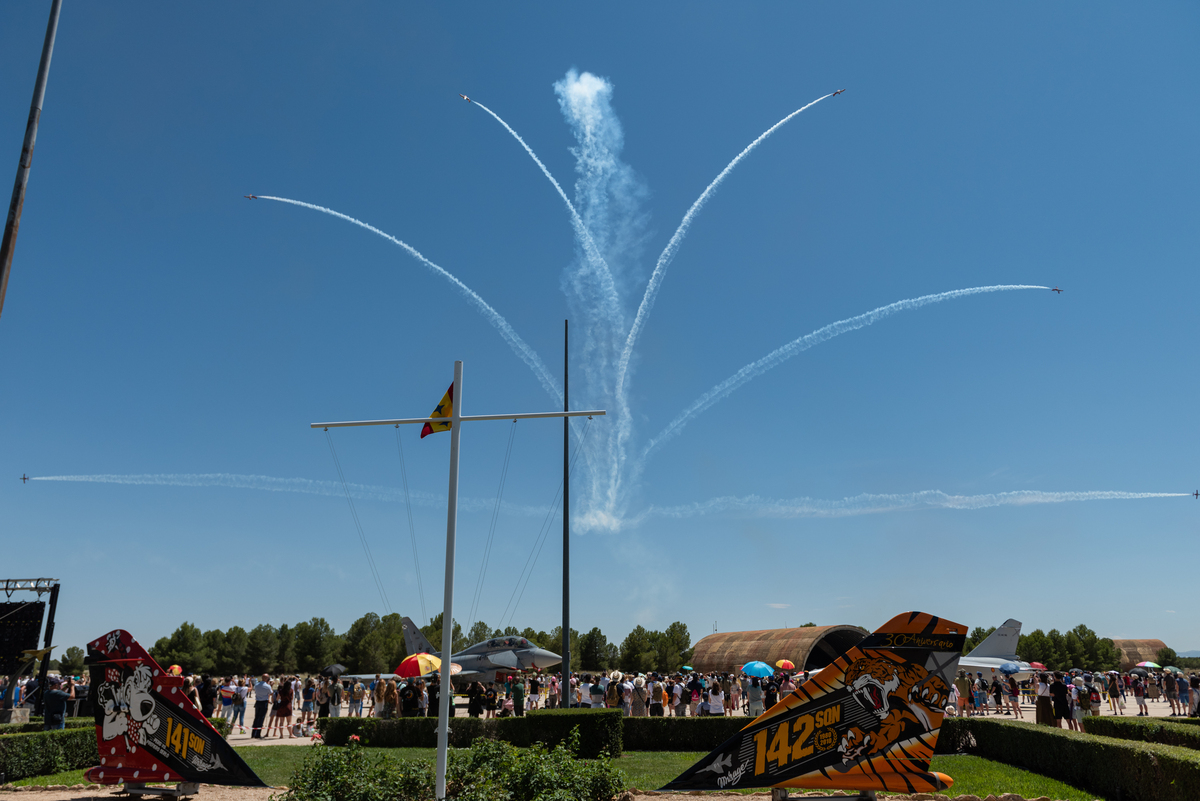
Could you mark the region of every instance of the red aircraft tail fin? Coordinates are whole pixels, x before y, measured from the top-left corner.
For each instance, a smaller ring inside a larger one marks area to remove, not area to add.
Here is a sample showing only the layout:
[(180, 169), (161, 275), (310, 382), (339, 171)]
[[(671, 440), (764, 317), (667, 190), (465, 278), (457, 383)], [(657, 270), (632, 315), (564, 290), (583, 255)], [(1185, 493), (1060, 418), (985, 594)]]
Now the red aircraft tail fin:
[(913, 793), (941, 791), (952, 784), (950, 777), (928, 771), (966, 635), (966, 627), (915, 611), (895, 617), (747, 725), (740, 732), (664, 787), (661, 791), (734, 790), (757, 787), (776, 787)]
[(211, 784), (266, 787), (194, 705), (183, 695), (183, 678), (169, 675), (125, 630), (115, 630), (88, 644), (88, 656), (100, 765), (87, 770), (88, 781), (101, 784), (183, 782), (205, 782)]

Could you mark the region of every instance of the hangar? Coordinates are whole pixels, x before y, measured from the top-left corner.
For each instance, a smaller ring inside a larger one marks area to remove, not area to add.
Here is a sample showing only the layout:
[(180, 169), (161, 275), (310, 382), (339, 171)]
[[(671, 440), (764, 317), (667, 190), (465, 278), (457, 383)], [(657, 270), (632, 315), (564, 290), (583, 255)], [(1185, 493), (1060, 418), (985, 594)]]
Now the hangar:
[(1117, 668), (1122, 671), (1127, 671), (1140, 662), (1146, 661), (1157, 662), (1157, 652), (1166, 647), (1164, 642), (1158, 639), (1113, 639), (1114, 646), (1121, 652), (1121, 661)]
[(843, 653), (863, 640), (870, 633), (861, 627), (849, 625), (831, 625), (749, 631), (715, 633), (702, 638), (695, 646), (691, 665), (700, 672), (731, 671), (750, 661), (760, 660), (774, 666), (780, 659), (788, 659), (796, 665), (798, 670), (814, 671), (823, 668)]

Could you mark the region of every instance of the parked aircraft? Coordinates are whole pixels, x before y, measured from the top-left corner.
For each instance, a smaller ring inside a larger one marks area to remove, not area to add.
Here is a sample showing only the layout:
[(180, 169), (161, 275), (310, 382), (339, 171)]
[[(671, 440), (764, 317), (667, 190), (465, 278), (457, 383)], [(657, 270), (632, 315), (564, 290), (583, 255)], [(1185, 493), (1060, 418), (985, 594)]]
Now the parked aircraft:
[(959, 660), (959, 667), (968, 670), (972, 676), (980, 672), (989, 680), (995, 677), (1005, 677), (1011, 673), (1020, 682), (1034, 673), (1034, 669), (1015, 654), (1020, 635), (1022, 622), (1013, 619), (1009, 619), (968, 654)]
[[(494, 680), (497, 672), (505, 673), (531, 669), (545, 669), (561, 664), (563, 657), (541, 648), (521, 636), (503, 636), (488, 639), (470, 646), (452, 656), (450, 661), (461, 666), (461, 673), (455, 674), (454, 679), (486, 682)], [(402, 623), (406, 647), (409, 653), (427, 653), (440, 657), (440, 651), (436, 650), (410, 618), (404, 616)]]

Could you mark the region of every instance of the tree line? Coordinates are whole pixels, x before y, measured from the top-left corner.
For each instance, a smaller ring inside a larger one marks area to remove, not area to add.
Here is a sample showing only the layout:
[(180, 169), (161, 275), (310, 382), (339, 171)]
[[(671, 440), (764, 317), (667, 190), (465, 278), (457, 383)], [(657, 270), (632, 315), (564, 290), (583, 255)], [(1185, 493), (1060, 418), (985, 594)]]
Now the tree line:
[[(187, 674), (238, 675), (316, 673), (329, 664), (340, 663), (351, 673), (391, 673), (409, 654), (404, 641), (401, 615), (395, 613), (382, 616), (369, 612), (353, 622), (345, 632), (338, 634), (322, 616), (291, 625), (260, 624), (248, 631), (239, 626), (205, 631), (186, 621), (169, 636), (160, 638), (148, 651), (161, 666), (179, 665)], [(586, 632), (570, 631), (571, 665), (573, 672), (619, 669), (633, 672), (676, 671), (691, 659), (693, 648), (686, 624), (674, 622), (663, 631), (650, 631), (639, 624), (618, 644), (609, 640), (598, 627)], [(519, 636), (544, 649), (559, 653), (562, 645), (561, 626), (547, 632), (513, 627), (492, 628), (480, 620), (465, 633), (455, 620), (452, 635), (454, 652), (492, 637)], [(65, 673), (77, 674), (83, 671), (83, 649), (69, 647), (57, 666)], [(441, 612), (419, 629), (437, 650), (441, 647), (443, 627)]]

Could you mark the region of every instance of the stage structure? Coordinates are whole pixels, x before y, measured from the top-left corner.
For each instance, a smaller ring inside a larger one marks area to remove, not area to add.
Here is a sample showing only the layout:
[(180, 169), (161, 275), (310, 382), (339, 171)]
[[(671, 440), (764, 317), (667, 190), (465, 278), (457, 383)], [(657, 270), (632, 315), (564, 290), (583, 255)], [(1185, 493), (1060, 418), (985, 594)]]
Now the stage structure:
[[(430, 417), (314, 423), (309, 426), (326, 430), (330, 428), (384, 425), (421, 424), (428, 429), (421, 435), (446, 430), (451, 432), (449, 476), (442, 646), (441, 654), (453, 654), (453, 593), (461, 424), (466, 422), (548, 418), (589, 417), (606, 415), (606, 410), (519, 413), (505, 414), (463, 415), (463, 361), (455, 361), (453, 383), (434, 413)], [(436, 799), (445, 799), (446, 770), (451, 692), (442, 691), (439, 698), (437, 734)], [(451, 660), (445, 657), (441, 667), (442, 688), (451, 688)], [(564, 676), (568, 675), (569, 663), (564, 663)], [(564, 516), (569, 513), (564, 506)]]
[[(8, 686), (14, 686), (17, 679), (30, 671), (41, 658), (35, 701), (35, 711), (40, 715), (42, 702), (41, 689), (46, 685), (54, 628), (54, 620), (59, 590), (59, 580), (50, 578), (1, 580), (7, 601), (0, 603), (0, 674), (8, 676)], [(7, 693), (0, 714), (0, 723), (21, 722), (28, 717), (28, 709), (12, 709), (13, 693)], [(28, 601), (11, 601), (15, 592), (35, 591), (38, 600)], [(44, 649), (37, 651), (37, 641), (45, 617)], [(42, 600), (41, 595), (49, 593), (49, 606)]]

